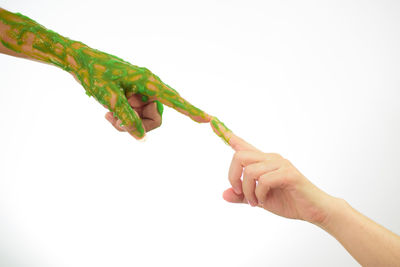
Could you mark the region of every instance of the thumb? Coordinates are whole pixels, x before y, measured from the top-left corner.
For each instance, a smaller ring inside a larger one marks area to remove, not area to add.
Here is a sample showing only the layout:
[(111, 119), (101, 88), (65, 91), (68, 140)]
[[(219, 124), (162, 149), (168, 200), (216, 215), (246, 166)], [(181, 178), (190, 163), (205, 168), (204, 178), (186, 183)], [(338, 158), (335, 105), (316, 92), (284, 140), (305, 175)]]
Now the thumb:
[[(123, 124), (122, 128), (124, 129), (131, 135), (137, 139), (142, 139), (145, 135), (146, 132), (142, 121), (139, 115), (130, 105), (127, 99), (123, 93), (118, 93), (115, 101), (114, 105), (110, 105), (110, 109), (118, 118)], [(117, 86), (110, 85), (110, 87), (114, 89), (115, 92), (119, 92)]]
[(238, 195), (234, 192), (233, 188), (229, 188), (223, 192), (223, 197), (227, 202), (234, 203), (243, 203), (247, 204), (248, 203), (243, 194)]

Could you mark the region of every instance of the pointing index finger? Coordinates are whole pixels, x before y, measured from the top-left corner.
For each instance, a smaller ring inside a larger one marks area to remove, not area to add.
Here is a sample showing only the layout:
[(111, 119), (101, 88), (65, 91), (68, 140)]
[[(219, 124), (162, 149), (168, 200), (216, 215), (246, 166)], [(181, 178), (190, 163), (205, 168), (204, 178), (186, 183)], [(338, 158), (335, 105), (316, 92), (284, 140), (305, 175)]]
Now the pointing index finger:
[(231, 131), (230, 134), (229, 145), (236, 151), (250, 150), (251, 151), (260, 151), (252, 145), (248, 143), (244, 140), (233, 133)]
[(152, 99), (157, 100), (166, 105), (174, 109), (183, 114), (188, 116), (195, 121), (200, 123), (204, 122), (208, 122), (211, 120), (211, 116), (206, 113), (198, 108), (194, 106), (186, 100), (180, 96), (178, 92), (166, 84), (161, 81), (156, 75), (150, 74), (144, 84), (144, 85), (138, 88), (139, 93), (146, 95)]

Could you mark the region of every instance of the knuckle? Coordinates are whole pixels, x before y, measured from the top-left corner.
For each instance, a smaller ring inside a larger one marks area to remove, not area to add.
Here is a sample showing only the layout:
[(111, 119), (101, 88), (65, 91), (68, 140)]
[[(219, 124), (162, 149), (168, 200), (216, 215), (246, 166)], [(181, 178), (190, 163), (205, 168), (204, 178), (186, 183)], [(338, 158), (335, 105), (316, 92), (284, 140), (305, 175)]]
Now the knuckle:
[(231, 146), (233, 150), (238, 150), (240, 147), (240, 145), (235, 143), (232, 143)]
[(258, 187), (260, 187), (260, 189), (266, 186), (267, 184), (267, 182), (265, 178), (263, 176), (262, 178), (258, 180)]
[(249, 167), (244, 168), (243, 175), (244, 179), (246, 177), (247, 179), (252, 178), (253, 178), (254, 174), (253, 176), (254, 173), (253, 168), (251, 166), (247, 166)]
[(233, 160), (238, 161), (242, 160), (241, 159), (241, 155), (242, 155), (241, 151), (237, 151), (239, 152), (235, 152), (233, 156)]
[(243, 178), (245, 179), (249, 177), (250, 173), (250, 172), (249, 168), (245, 168), (243, 171)]
[(296, 172), (293, 168), (287, 167), (285, 167), (282, 174), (285, 182), (287, 184), (295, 184), (299, 178)]

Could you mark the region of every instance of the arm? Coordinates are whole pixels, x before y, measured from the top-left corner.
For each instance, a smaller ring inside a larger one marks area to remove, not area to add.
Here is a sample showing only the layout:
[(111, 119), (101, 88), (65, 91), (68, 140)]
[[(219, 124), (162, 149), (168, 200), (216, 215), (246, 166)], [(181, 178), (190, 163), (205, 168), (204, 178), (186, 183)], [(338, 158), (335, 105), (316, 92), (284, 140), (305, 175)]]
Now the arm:
[[(30, 58), (24, 54), (18, 53), (8, 48), (3, 45), (3, 42), (0, 42), (0, 53), (5, 54), (16, 57), (26, 58)], [(2, 20), (0, 20), (0, 36), (4, 36), (4, 34), (7, 28), (7, 25), (2, 22)], [(3, 9), (0, 9), (0, 13), (2, 10)]]
[(78, 69), (77, 63), (74, 59), (73, 51), (73, 47), (78, 46), (78, 43), (49, 30), (32, 20), (18, 13), (15, 14), (4, 9), (0, 8), (0, 52), (6, 54), (13, 56), (30, 59), (55, 65), (70, 72), (71, 74)]
[(0, 9), (0, 34), (1, 38), (0, 47), (0, 53), (5, 54), (12, 56), (25, 58), (29, 58), (28, 56), (21, 53), (18, 53), (10, 49), (3, 45), (5, 44), (3, 43), (7, 42), (2, 40), (6, 38), (6, 32), (9, 28), (10, 27), (6, 25), (1, 18), (2, 18), (3, 14), (6, 14), (7, 11), (1, 8)]
[[(45, 28), (41, 25), (25, 16), (18, 13), (15, 14), (4, 9), (0, 8), (0, 53), (54, 65), (63, 69), (72, 74), (77, 81), (83, 85), (88, 95), (92, 95), (102, 104), (112, 112), (106, 113), (106, 118), (118, 131), (127, 131), (135, 137), (140, 137), (140, 135), (133, 125), (135, 122), (141, 132), (148, 131), (161, 126), (162, 104), (151, 101), (139, 101), (143, 97), (137, 94), (124, 95), (118, 94), (118, 89), (108, 81), (109, 77), (95, 77), (94, 71), (88, 72), (88, 65), (92, 63), (96, 60), (96, 52), (101, 52), (91, 49), (82, 43), (71, 40)], [(103, 84), (109, 83), (109, 86), (97, 86), (88, 83), (95, 79)], [(102, 63), (97, 59), (100, 68)], [(120, 101), (116, 102), (119, 96)]]
[(363, 266), (400, 266), (400, 237), (369, 219), (355, 210), (344, 200), (330, 196), (315, 186), (294, 167), (288, 160), (277, 154), (263, 153), (239, 138), (231, 134), (230, 142), (232, 147), (236, 149), (229, 172), (229, 180), (232, 186), (224, 192), (223, 196), (226, 201), (234, 203), (244, 203), (263, 208), (278, 215), (289, 218), (305, 220), (320, 227), (337, 239), (354, 258)]
[(336, 238), (351, 255), (363, 266), (400, 266), (400, 237), (387, 229), (371, 220), (354, 209), (346, 202), (342, 200), (337, 200), (335, 205), (327, 208), (329, 216), (325, 223), (320, 227)]
[[(166, 84), (157, 76), (145, 68), (133, 65), (117, 57), (92, 48), (80, 42), (72, 40), (46, 28), (33, 20), (18, 13), (13, 13), (0, 8), (0, 52), (14, 56), (26, 58), (54, 65), (72, 74), (81, 84), (88, 95), (93, 97), (110, 111), (106, 117), (118, 129), (124, 129), (137, 138), (142, 138), (150, 126), (154, 124), (154, 120), (148, 117), (148, 113), (137, 100), (141, 99), (145, 102), (151, 101), (153, 110), (158, 110), (160, 118), (163, 108), (162, 103), (188, 116), (196, 122), (210, 122), (215, 133), (228, 142), (227, 138), (224, 134), (228, 130), (220, 121), (194, 106), (180, 96), (178, 92)], [(130, 104), (139, 104), (140, 107), (132, 109)], [(133, 101), (129, 101), (130, 96), (139, 96)], [(118, 127), (117, 123), (122, 123), (124, 128)], [(117, 118), (113, 118), (113, 113)]]

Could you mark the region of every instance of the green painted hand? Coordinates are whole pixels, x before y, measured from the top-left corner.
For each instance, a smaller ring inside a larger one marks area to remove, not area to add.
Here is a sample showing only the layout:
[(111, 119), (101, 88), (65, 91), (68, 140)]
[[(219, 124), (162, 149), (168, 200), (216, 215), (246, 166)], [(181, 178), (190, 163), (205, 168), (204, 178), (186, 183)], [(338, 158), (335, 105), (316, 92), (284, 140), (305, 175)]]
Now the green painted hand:
[[(89, 47), (81, 42), (75, 41), (51, 31), (29, 18), (18, 13), (13, 13), (0, 8), (0, 49), (5, 53), (16, 56), (23, 57), (55, 65), (71, 73), (84, 87), (88, 95), (93, 97), (110, 111), (105, 117), (119, 130), (125, 130), (138, 139), (143, 138), (146, 132), (159, 126), (161, 122), (161, 116), (164, 104), (188, 116), (196, 122), (210, 122), (214, 132), (229, 144), (230, 130), (216, 118), (209, 115), (191, 104), (179, 95), (179, 93), (163, 82), (154, 74), (146, 68), (136, 66), (117, 57)], [(159, 115), (154, 115), (157, 110)]]
[(123, 128), (137, 138), (142, 138), (147, 130), (146, 124), (151, 123), (148, 118), (140, 116), (135, 108), (140, 108), (140, 103), (136, 100), (139, 96), (145, 104), (155, 102), (154, 106), (161, 116), (163, 108), (162, 104), (169, 106), (186, 115), (198, 122), (208, 122), (212, 119), (209, 115), (192, 105), (184, 99), (173, 89), (161, 81), (161, 79), (145, 68), (138, 67), (116, 57), (100, 51), (90, 48), (83, 44), (76, 42), (68, 47), (70, 57), (67, 58), (69, 68), (86, 90), (87, 94), (95, 97), (99, 102), (105, 106), (122, 122)]

